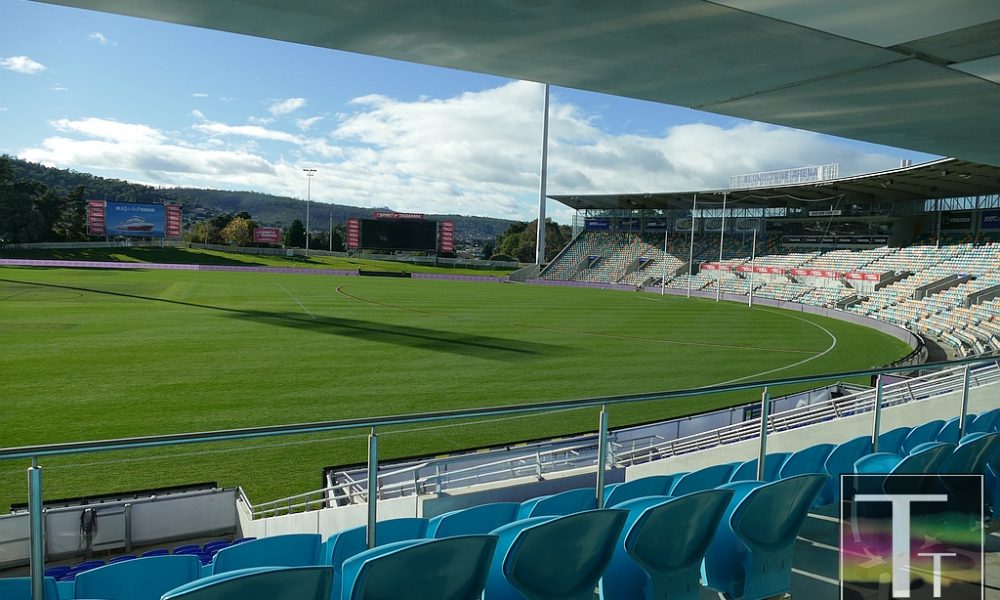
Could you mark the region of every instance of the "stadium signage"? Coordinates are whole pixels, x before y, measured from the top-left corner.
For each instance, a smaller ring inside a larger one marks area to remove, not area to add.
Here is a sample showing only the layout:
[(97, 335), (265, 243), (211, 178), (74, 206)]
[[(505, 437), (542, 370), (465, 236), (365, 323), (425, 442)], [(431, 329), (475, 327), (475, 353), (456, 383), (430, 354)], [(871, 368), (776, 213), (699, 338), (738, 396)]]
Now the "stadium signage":
[(772, 274), (781, 275), (785, 274), (785, 270), (779, 267), (769, 266), (759, 266), (741, 265), (736, 269), (740, 272), (747, 273), (751, 272), (763, 274)]
[(101, 200), (88, 200), (88, 235), (93, 236), (102, 236), (106, 235), (106, 210), (105, 201)]
[(736, 232), (748, 232), (761, 229), (761, 225), (762, 221), (760, 219), (748, 218), (739, 218), (735, 220), (734, 228)]
[(669, 225), (667, 220), (652, 220), (650, 221), (646, 221), (645, 226), (645, 231), (659, 231), (664, 232), (668, 230)]
[(815, 210), (813, 211), (809, 211), (809, 216), (814, 217), (839, 216), (843, 214), (841, 210)]
[(811, 269), (796, 268), (791, 270), (791, 274), (798, 276), (820, 277), (827, 278), (837, 278), (841, 277), (841, 273), (833, 270)]
[(782, 237), (782, 244), (827, 245), (884, 245), (888, 244), (888, 236), (802, 236), (786, 235)]
[(254, 243), (273, 244), (281, 244), (281, 228), (255, 228), (253, 231), (253, 236), (252, 238)]
[(968, 211), (945, 211), (941, 213), (940, 221), (942, 230), (953, 230), (966, 231), (972, 229), (973, 217), (973, 213)]
[(989, 210), (985, 211), (982, 211), (981, 218), (980, 228), (986, 230), (995, 230), (1000, 229), (1000, 210)]
[(610, 229), (610, 222), (606, 219), (586, 219), (585, 223), (587, 231), (602, 231)]
[(674, 232), (688, 232), (693, 230), (691, 229), (697, 230), (697, 223), (694, 222), (693, 219), (689, 217), (681, 218), (675, 220), (674, 225)]
[(880, 281), (881, 277), (878, 273), (864, 272), (849, 272), (844, 275), (846, 279), (850, 280), (865, 281)]
[(455, 249), (454, 244), (454, 222), (450, 220), (439, 222), (438, 235), (438, 253), (453, 253)]
[(426, 215), (419, 213), (403, 213), (391, 211), (373, 211), (373, 218), (378, 219), (387, 219), (398, 220), (402, 219), (411, 220), (423, 220)]
[(703, 221), (703, 230), (707, 232), (715, 232), (723, 230), (723, 219), (719, 217), (711, 217), (713, 218), (708, 218)]
[(703, 263), (701, 268), (705, 270), (713, 270), (724, 271), (728, 272), (733, 270), (732, 266), (727, 264), (709, 263)]
[(360, 248), (360, 219), (354, 218), (349, 218), (347, 225), (347, 234), (346, 247), (351, 250)]
[(180, 239), (182, 235), (182, 213), (180, 205), (165, 205), (165, 236), (170, 239)]

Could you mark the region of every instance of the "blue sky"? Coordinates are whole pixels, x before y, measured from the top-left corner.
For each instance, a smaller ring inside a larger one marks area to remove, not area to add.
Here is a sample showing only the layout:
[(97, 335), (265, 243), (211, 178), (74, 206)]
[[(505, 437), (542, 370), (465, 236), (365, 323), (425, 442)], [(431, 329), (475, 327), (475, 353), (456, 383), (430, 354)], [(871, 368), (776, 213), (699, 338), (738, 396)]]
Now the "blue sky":
[[(318, 169), (312, 189), (313, 200), (410, 211), (445, 212), (531, 219), (537, 200), (541, 123), (541, 85), (532, 83), (19, 0), (0, 0), (0, 152), (55, 166), (155, 185), (243, 189), (301, 197), (305, 196), (304, 166)], [(552, 88), (549, 193), (637, 192), (725, 187), (731, 174), (835, 162), (840, 162), (842, 175), (892, 168), (904, 157), (919, 163), (929, 155), (833, 138), (680, 108), (562, 88)], [(549, 214), (566, 223), (571, 212), (550, 201)]]

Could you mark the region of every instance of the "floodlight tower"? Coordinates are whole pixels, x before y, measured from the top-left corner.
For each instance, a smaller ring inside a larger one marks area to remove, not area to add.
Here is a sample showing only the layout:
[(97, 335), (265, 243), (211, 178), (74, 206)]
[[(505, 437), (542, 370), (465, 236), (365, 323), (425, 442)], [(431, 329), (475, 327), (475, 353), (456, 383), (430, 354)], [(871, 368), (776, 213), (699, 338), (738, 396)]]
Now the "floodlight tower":
[(309, 256), (309, 245), (310, 223), (310, 212), (311, 190), (311, 180), (318, 169), (312, 168), (303, 168), (303, 170), (306, 174), (307, 178), (307, 203), (305, 237), (305, 245), (306, 255)]

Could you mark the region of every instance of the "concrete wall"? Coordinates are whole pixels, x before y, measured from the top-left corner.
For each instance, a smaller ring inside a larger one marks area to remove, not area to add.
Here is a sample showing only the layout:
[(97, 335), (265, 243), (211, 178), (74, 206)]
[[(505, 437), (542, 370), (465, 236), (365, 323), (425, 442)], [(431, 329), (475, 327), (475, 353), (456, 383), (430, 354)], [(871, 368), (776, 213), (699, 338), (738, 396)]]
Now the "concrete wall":
[[(873, 414), (869, 412), (777, 433), (769, 434), (766, 448), (769, 453), (794, 451), (820, 443), (839, 443), (864, 435), (871, 435)], [(758, 457), (759, 440), (747, 440), (704, 451), (691, 453), (626, 468), (626, 481), (647, 476), (692, 471), (715, 464), (749, 460)], [(957, 416), (961, 408), (961, 392), (955, 392), (946, 395), (887, 408), (883, 411), (880, 428), (884, 432), (902, 426), (914, 426), (936, 419), (947, 420)], [(970, 393), (970, 413), (977, 413), (1000, 407), (1000, 382), (972, 389)]]

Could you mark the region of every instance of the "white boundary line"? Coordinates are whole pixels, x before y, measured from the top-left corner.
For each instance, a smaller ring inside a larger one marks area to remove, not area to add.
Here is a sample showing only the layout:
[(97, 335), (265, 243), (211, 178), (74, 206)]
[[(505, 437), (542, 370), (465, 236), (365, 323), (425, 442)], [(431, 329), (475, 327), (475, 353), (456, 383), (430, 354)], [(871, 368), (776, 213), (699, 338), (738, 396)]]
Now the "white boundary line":
[(284, 291), (313, 319), (316, 320), (317, 318), (295, 295), (279, 283), (275, 282), (274, 285), (275, 285)]

